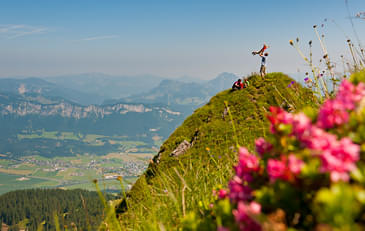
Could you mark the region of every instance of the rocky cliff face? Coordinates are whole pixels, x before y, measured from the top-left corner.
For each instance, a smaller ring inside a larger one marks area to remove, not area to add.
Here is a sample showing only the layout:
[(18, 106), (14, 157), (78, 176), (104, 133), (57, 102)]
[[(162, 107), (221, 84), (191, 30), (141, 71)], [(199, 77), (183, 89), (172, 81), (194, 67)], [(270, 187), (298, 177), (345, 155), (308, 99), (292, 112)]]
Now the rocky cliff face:
[(164, 107), (151, 106), (147, 106), (143, 104), (124, 104), (120, 103), (112, 105), (99, 106), (95, 105), (83, 106), (74, 104), (67, 102), (63, 102), (48, 104), (44, 104), (36, 102), (24, 101), (20, 101), (12, 103), (11, 102), (5, 103), (0, 103), (0, 115), (15, 115), (22, 116), (31, 115), (52, 116), (59, 115), (63, 117), (78, 119), (90, 117), (103, 118), (107, 115), (116, 114), (125, 114), (133, 112), (136, 113), (143, 113), (155, 111), (161, 114), (167, 114), (178, 116), (182, 113), (174, 111)]
[[(104, 105), (89, 105), (85, 106), (68, 101), (62, 98), (56, 98), (44, 97), (38, 94), (22, 94), (0, 93), (0, 153), (9, 153), (15, 156), (34, 155), (50, 156), (63, 155), (74, 155), (74, 153), (95, 153), (118, 152), (122, 142), (133, 142), (138, 141), (144, 144), (140, 147), (149, 149), (159, 143), (161, 139), (165, 139), (183, 120), (185, 115), (179, 111), (163, 105), (136, 103), (119, 103)], [(91, 144), (83, 138), (67, 139), (51, 137), (43, 134), (43, 131), (52, 132), (73, 134), (77, 137), (92, 135), (99, 137), (103, 137), (100, 145)], [(111, 136), (114, 140), (111, 144), (108, 140)], [(119, 139), (116, 144), (114, 139)], [(24, 136), (29, 138), (19, 138)]]

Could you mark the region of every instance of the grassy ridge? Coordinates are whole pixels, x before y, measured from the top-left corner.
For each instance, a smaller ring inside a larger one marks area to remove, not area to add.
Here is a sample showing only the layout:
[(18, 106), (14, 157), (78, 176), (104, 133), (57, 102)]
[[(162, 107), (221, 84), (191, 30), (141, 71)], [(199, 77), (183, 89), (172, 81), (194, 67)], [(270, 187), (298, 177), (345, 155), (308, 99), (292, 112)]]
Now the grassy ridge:
[[(184, 122), (162, 145), (160, 151), (145, 173), (137, 181), (124, 201), (116, 208), (123, 226), (127, 229), (140, 230), (174, 230), (178, 228), (184, 217), (193, 215), (188, 211), (199, 211), (203, 217), (205, 210), (213, 199), (212, 190), (221, 185), (225, 185), (232, 174), (232, 166), (236, 162), (237, 154), (236, 144), (245, 146), (252, 150), (254, 146), (254, 139), (260, 137), (265, 137), (267, 133), (267, 122), (265, 118), (269, 106), (280, 106), (289, 110), (294, 110), (310, 105), (314, 105), (314, 98), (310, 90), (301, 88), (297, 83), (288, 88), (288, 86), (292, 79), (281, 73), (272, 73), (267, 75), (264, 81), (258, 76), (249, 77), (251, 84), (248, 88), (233, 92), (226, 90), (213, 97), (208, 104), (197, 110), (188, 118)], [(170, 154), (184, 139), (194, 145), (184, 154), (177, 157), (170, 157)]]

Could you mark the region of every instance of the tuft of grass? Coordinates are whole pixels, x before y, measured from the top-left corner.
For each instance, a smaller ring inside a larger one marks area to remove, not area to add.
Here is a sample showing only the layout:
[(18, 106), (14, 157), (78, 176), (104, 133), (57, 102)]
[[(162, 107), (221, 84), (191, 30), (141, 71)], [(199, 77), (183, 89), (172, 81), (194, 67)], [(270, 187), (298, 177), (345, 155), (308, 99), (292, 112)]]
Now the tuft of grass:
[(98, 181), (95, 179), (93, 182), (95, 186), (98, 196), (104, 207), (104, 217), (103, 221), (100, 225), (98, 229), (98, 230), (103, 231), (111, 230), (116, 231), (122, 231), (119, 220), (118, 220), (116, 215), (115, 212), (114, 206), (113, 206), (108, 202), (100, 189), (99, 184), (98, 186)]
[[(208, 104), (196, 110), (162, 145), (159, 153), (150, 164), (147, 170), (137, 181), (121, 203), (117, 206), (116, 211), (123, 230), (178, 230), (183, 219), (193, 212), (205, 217), (211, 202), (214, 200), (213, 190), (226, 184), (233, 173), (232, 166), (237, 162), (237, 146), (245, 146), (253, 152), (255, 139), (259, 137), (266, 137), (268, 124), (266, 117), (266, 113), (271, 105), (280, 106), (288, 110), (298, 110), (306, 106), (316, 107), (315, 99), (311, 91), (298, 85), (294, 87), (287, 87), (293, 80), (282, 73), (269, 73), (263, 81), (258, 75), (249, 76), (251, 86), (242, 90), (232, 92), (228, 90), (222, 92), (213, 97)], [(171, 152), (185, 140), (191, 143), (192, 147), (183, 154), (177, 157), (170, 156)]]

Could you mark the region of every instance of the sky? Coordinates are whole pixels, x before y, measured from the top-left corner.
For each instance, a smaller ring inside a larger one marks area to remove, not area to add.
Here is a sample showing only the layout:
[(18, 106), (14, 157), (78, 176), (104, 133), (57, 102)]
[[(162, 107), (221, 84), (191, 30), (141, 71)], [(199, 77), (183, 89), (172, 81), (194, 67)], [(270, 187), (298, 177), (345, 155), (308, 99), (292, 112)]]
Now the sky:
[[(0, 77), (31, 76), (43, 77), (83, 73), (103, 73), (113, 75), (142, 75), (146, 74), (167, 77), (176, 77), (187, 76), (203, 79), (210, 79), (222, 72), (230, 72), (239, 75), (246, 75), (259, 70), (260, 60), (258, 56), (252, 56), (251, 51), (260, 49), (263, 43), (270, 45), (267, 68), (269, 72), (277, 71), (288, 73), (302, 72), (308, 69), (294, 48), (289, 45), (289, 40), (299, 38), (299, 45), (303, 51), (308, 53), (308, 41), (313, 40), (315, 57), (318, 61), (322, 53), (312, 25), (319, 24), (319, 32), (325, 34), (325, 42), (332, 60), (338, 61), (341, 53), (348, 57), (346, 46), (347, 36), (356, 41), (349, 18), (359, 12), (365, 12), (365, 0), (348, 0), (348, 11), (344, 0), (180, 0), (51, 0), (0, 0)], [(362, 44), (365, 44), (365, 19), (353, 18), (354, 26)]]

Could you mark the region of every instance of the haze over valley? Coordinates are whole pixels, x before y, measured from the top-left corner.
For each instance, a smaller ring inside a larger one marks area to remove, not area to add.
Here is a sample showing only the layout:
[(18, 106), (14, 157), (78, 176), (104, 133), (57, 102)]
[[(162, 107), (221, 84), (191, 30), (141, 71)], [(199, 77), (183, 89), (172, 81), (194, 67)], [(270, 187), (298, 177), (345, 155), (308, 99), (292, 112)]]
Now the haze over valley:
[(22, 188), (39, 187), (83, 188), (94, 190), (91, 179), (105, 179), (108, 191), (116, 191), (120, 190), (115, 178), (120, 175), (124, 177), (127, 188), (144, 171), (151, 158), (156, 154), (161, 144), (177, 126), (198, 107), (204, 104), (216, 93), (230, 87), (231, 82), (239, 77), (229, 73), (223, 73), (209, 81), (189, 82), (150, 76), (128, 77), (118, 77), (99, 74), (84, 74), (76, 76), (67, 76), (43, 78), (0, 78), (0, 174), (1, 180), (0, 193)]

